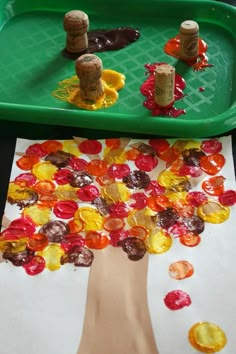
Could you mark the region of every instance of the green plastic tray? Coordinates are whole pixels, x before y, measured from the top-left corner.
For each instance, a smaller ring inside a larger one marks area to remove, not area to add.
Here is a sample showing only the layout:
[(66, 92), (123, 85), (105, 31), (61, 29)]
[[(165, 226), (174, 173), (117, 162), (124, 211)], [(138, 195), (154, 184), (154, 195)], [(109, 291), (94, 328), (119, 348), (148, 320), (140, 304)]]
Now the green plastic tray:
[[(37, 129), (37, 125), (54, 126), (65, 126), (115, 132), (151, 134), (170, 136), (195, 137), (213, 136), (230, 131), (236, 127), (236, 9), (229, 5), (214, 1), (206, 1), (114, 0), (76, 0), (36, 0), (32, 1), (22, 0), (0, 0), (0, 121), (15, 123), (29, 123)], [(90, 22), (90, 29), (129, 26), (140, 29), (141, 38), (122, 50), (99, 53), (96, 54), (102, 59), (104, 68), (109, 68), (124, 73), (126, 77), (126, 85), (119, 93), (119, 99), (113, 107), (98, 111), (85, 111), (58, 100), (51, 95), (59, 81), (74, 75), (74, 61), (63, 58), (61, 52), (65, 45), (66, 34), (63, 29), (63, 18), (65, 13), (74, 9), (80, 9), (88, 14)], [(144, 64), (156, 62), (165, 62), (175, 66), (177, 72), (186, 79), (185, 98), (175, 103), (176, 107), (186, 109), (186, 114), (176, 118), (152, 117), (150, 112), (143, 107), (144, 98), (140, 92), (140, 86), (146, 78)], [(187, 19), (192, 19), (198, 22), (200, 27), (200, 37), (208, 43), (209, 47), (207, 53), (209, 60), (214, 66), (203, 71), (195, 72), (185, 64), (165, 54), (163, 49), (166, 42), (178, 33), (180, 23)], [(199, 91), (200, 86), (205, 88), (204, 92)]]

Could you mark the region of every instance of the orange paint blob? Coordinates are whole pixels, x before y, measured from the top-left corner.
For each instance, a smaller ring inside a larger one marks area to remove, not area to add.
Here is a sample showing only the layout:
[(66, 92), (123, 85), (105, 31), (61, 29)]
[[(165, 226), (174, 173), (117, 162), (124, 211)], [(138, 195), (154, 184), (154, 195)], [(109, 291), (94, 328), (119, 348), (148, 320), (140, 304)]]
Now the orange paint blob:
[(200, 38), (199, 38), (198, 42), (199, 48), (199, 53), (197, 58), (193, 60), (185, 60), (181, 58), (179, 54), (180, 52), (180, 39), (179, 35), (177, 35), (169, 40), (165, 45), (164, 48), (165, 53), (178, 59), (181, 59), (185, 61), (187, 65), (192, 66), (195, 71), (199, 71), (204, 69), (204, 68), (213, 66), (214, 65), (208, 63), (208, 58), (206, 55), (206, 51), (207, 53), (208, 46), (205, 41)]
[(59, 150), (63, 150), (63, 144), (61, 142), (54, 140), (48, 140), (44, 142), (41, 145), (41, 146), (46, 153), (57, 152)]
[(16, 160), (16, 164), (20, 169), (25, 170), (31, 170), (34, 165), (35, 164), (39, 162), (39, 157), (35, 155), (23, 155), (17, 162)]
[(187, 261), (183, 260), (179, 260), (181, 261), (177, 261), (169, 265), (169, 275), (173, 278), (177, 280), (181, 280), (186, 278), (191, 277), (194, 272), (194, 268), (193, 268), (192, 264)]
[(37, 182), (33, 187), (36, 193), (47, 196), (51, 195), (55, 190), (55, 184), (51, 181), (44, 180)]
[(137, 160), (135, 159), (142, 153), (138, 150), (133, 148), (127, 151), (126, 152), (126, 156), (127, 160), (133, 161)]
[(125, 224), (124, 220), (122, 218), (114, 217), (110, 217), (110, 216), (104, 219), (104, 221), (103, 226), (106, 231), (115, 231), (120, 230), (124, 228)]
[(213, 196), (217, 196), (221, 195), (224, 191), (224, 184), (225, 178), (222, 176), (215, 176), (203, 181), (202, 185), (202, 189), (208, 194)]
[(120, 147), (120, 143), (121, 143), (120, 139), (115, 139), (116, 138), (112, 139), (107, 139), (105, 140), (106, 146), (112, 150), (115, 150), (119, 148)]
[(159, 195), (155, 196), (151, 196), (147, 198), (147, 206), (154, 211), (158, 211), (156, 212), (162, 211), (171, 206), (171, 203), (168, 198), (164, 195)]
[(88, 231), (85, 237), (85, 245), (88, 247), (92, 249), (102, 249), (108, 246), (110, 242), (109, 238), (105, 235), (102, 234), (95, 231)]
[(182, 244), (189, 247), (194, 247), (198, 245), (201, 241), (201, 237), (198, 235), (191, 232), (189, 232), (185, 234), (180, 236), (179, 239), (181, 244)]
[(207, 155), (201, 158), (200, 161), (200, 168), (205, 172), (210, 175), (214, 175), (218, 173), (221, 170), (225, 163), (225, 157), (221, 154), (213, 154), (211, 155)]
[(86, 171), (94, 176), (104, 176), (102, 175), (106, 174), (108, 167), (106, 162), (102, 160), (95, 159), (88, 163), (88, 165), (86, 167)]
[(136, 237), (141, 239), (144, 240), (147, 238), (148, 234), (148, 232), (146, 228), (142, 226), (133, 226), (133, 227), (129, 229), (129, 235), (132, 237)]
[(34, 234), (28, 239), (28, 245), (27, 245), (29, 249), (36, 251), (42, 250), (48, 245), (49, 241), (46, 235), (38, 233)]

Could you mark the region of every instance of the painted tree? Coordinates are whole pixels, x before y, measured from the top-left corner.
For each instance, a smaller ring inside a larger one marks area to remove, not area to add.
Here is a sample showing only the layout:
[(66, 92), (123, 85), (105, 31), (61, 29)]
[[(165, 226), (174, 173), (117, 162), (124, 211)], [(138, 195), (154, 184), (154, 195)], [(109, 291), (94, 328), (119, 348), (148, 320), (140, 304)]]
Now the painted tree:
[[(147, 291), (148, 254), (160, 254), (168, 251), (176, 241), (184, 246), (193, 247), (198, 245), (201, 240), (200, 234), (204, 231), (205, 222), (221, 223), (227, 219), (230, 213), (229, 206), (235, 203), (235, 191), (224, 191), (224, 177), (217, 175), (226, 161), (220, 152), (222, 147), (220, 141), (213, 139), (204, 141), (151, 139), (142, 141), (126, 139), (109, 139), (101, 141), (76, 138), (74, 140), (60, 141), (51, 140), (27, 145), (23, 153), (16, 153), (16, 169), (12, 174), (8, 192), (8, 211), (12, 205), (17, 206), (20, 215), (15, 219), (4, 223), (4, 229), (1, 234), (0, 247), (3, 258), (9, 260), (16, 266), (22, 266), (29, 275), (36, 275), (46, 269), (57, 270), (66, 263), (84, 267), (91, 266), (88, 287), (86, 311), (82, 338), (77, 354), (97, 353), (96, 354), (136, 353), (158, 353), (153, 333), (148, 306)], [(171, 309), (178, 309), (191, 304), (188, 294), (179, 291), (168, 294), (162, 303)], [(180, 279), (191, 276), (193, 271), (188, 261), (172, 265), (173, 278)], [(193, 189), (200, 184), (201, 190)]]

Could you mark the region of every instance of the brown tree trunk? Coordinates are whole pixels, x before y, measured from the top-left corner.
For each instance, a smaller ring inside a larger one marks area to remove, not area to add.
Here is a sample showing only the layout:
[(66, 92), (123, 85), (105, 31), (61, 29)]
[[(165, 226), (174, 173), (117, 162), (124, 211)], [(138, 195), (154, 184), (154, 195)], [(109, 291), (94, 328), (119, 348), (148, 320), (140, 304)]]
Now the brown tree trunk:
[(90, 271), (85, 318), (81, 342), (77, 354), (158, 354), (151, 324), (147, 301), (147, 284), (148, 254), (141, 261), (130, 261), (121, 248), (115, 248), (111, 246), (105, 249), (95, 252), (95, 258)]

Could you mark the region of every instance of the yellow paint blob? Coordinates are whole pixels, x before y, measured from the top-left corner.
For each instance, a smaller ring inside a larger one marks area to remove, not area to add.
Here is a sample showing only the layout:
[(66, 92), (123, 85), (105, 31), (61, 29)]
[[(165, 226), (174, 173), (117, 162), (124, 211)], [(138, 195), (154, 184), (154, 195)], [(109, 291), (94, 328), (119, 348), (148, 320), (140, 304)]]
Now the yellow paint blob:
[(171, 202), (172, 201), (186, 201), (187, 192), (183, 191), (184, 192), (168, 192), (165, 194)]
[(79, 188), (75, 188), (68, 184), (64, 184), (66, 185), (58, 185), (54, 193), (54, 194), (59, 201), (66, 200), (77, 200), (78, 198), (76, 194), (76, 192), (78, 189)]
[(42, 256), (45, 260), (46, 264), (46, 268), (52, 271), (58, 270), (61, 266), (60, 260), (61, 258), (64, 254), (65, 253), (63, 249), (57, 244), (50, 244), (41, 251), (37, 252), (37, 256), (38, 255)]
[(121, 164), (125, 162), (126, 162), (127, 159), (126, 152), (123, 147), (121, 147), (117, 149), (111, 149), (107, 147), (104, 150), (104, 161), (108, 163), (109, 164), (117, 163)]
[(228, 219), (230, 215), (230, 209), (226, 206), (224, 206), (219, 203), (212, 201), (208, 201), (199, 207), (198, 206), (197, 212), (198, 216), (202, 218), (205, 222), (216, 224), (222, 223)]
[(34, 165), (32, 169), (32, 173), (40, 180), (52, 180), (53, 178), (54, 173), (59, 169), (50, 162), (51, 161), (43, 161), (45, 162), (40, 162)]
[(98, 213), (97, 209), (89, 207), (81, 207), (76, 211), (74, 215), (74, 219), (81, 219), (84, 223), (84, 229), (85, 231), (96, 230), (102, 230), (103, 228), (103, 218), (99, 212)]
[(161, 230), (156, 233), (153, 233), (149, 235), (145, 241), (146, 248), (148, 253), (155, 254), (161, 254), (166, 252), (171, 248), (172, 244), (172, 238), (163, 230)]
[(80, 157), (81, 153), (78, 148), (78, 145), (74, 139), (69, 139), (71, 140), (65, 140), (63, 143), (63, 151), (74, 155), (78, 157), (79, 155)]
[(116, 182), (118, 183), (112, 183), (107, 185), (102, 188), (102, 191), (101, 191), (104, 198), (107, 199), (112, 202), (116, 202), (120, 201), (124, 202), (129, 200), (130, 196), (130, 192), (129, 190), (124, 183), (120, 182)]
[(60, 82), (58, 88), (54, 91), (52, 93), (53, 96), (63, 101), (66, 101), (82, 109), (89, 110), (96, 110), (109, 107), (115, 103), (118, 99), (118, 95), (117, 91), (124, 87), (125, 83), (125, 76), (122, 74), (112, 70), (103, 70), (102, 77), (102, 81), (104, 93), (101, 97), (94, 101), (85, 100), (81, 98), (80, 91), (79, 80), (77, 76), (74, 76), (68, 79), (66, 79)]
[(187, 142), (185, 146), (185, 149), (200, 149), (201, 143), (201, 141), (194, 140), (191, 140), (187, 141)]
[(30, 217), (35, 224), (38, 225), (42, 225), (46, 223), (50, 220), (50, 217), (51, 213), (50, 208), (44, 207), (42, 207), (36, 204), (37, 205), (29, 206), (31, 207), (26, 207), (23, 211), (23, 215), (26, 216)]
[(27, 243), (27, 238), (19, 238), (21, 239), (9, 240), (11, 241), (4, 240), (0, 240), (0, 251), (2, 252), (6, 252), (17, 253), (22, 252), (26, 249)]
[(199, 149), (201, 144), (201, 142), (196, 140), (187, 140), (179, 139), (173, 144), (173, 148), (176, 153), (181, 154), (184, 150), (191, 149)]
[(193, 347), (198, 350), (204, 353), (213, 353), (218, 352), (226, 346), (227, 339), (222, 329), (215, 324), (214, 323), (206, 322), (200, 322), (193, 325), (189, 331), (189, 340)]
[(20, 190), (21, 190), (21, 186), (20, 188), (19, 184), (15, 184), (14, 182), (10, 182), (8, 188), (8, 197), (14, 198), (16, 193)]
[(153, 220), (152, 217), (152, 215), (150, 215), (150, 211), (152, 211), (148, 208), (144, 208), (139, 210), (134, 210), (128, 215), (127, 220), (128, 223), (131, 227), (136, 226), (141, 226), (146, 228), (150, 231), (154, 231), (155, 230), (159, 231), (160, 229)]
[(20, 201), (29, 200), (31, 199), (34, 192), (31, 188), (26, 187), (24, 188), (20, 188), (19, 184), (18, 186), (13, 183), (11, 183), (9, 188), (8, 191), (8, 199), (14, 201)]
[(125, 83), (125, 75), (122, 74), (110, 69), (105, 69), (107, 70), (103, 70), (101, 78), (105, 82), (108, 87), (116, 90), (117, 91), (118, 91), (124, 87)]
[(159, 175), (157, 180), (160, 185), (166, 188), (168, 188), (177, 192), (183, 192), (183, 185), (189, 181), (189, 179), (185, 176), (178, 176), (171, 171), (167, 170), (163, 170)]

